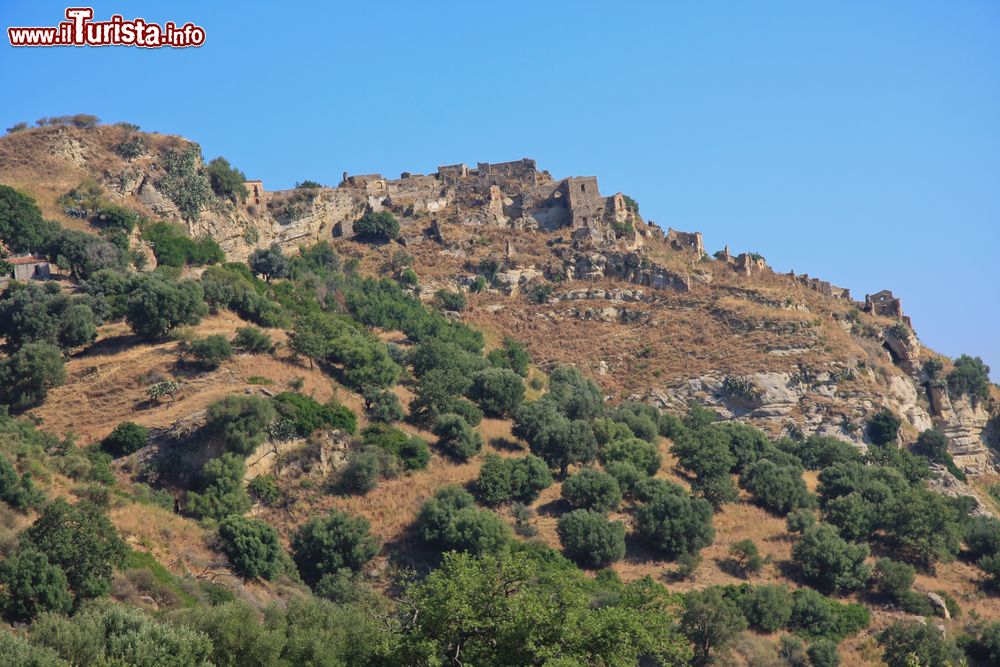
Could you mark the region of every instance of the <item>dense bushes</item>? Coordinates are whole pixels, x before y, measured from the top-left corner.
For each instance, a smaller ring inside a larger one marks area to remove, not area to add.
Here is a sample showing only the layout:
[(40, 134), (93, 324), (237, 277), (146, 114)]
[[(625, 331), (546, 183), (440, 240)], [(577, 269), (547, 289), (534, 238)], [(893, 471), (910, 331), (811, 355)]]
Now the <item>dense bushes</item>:
[(695, 553), (712, 542), (714, 536), (711, 505), (703, 499), (692, 498), (680, 487), (674, 484), (664, 483), (648, 501), (638, 506), (635, 512), (635, 525), (637, 534), (656, 549), (671, 557), (676, 557), (685, 553)]
[(232, 342), (232, 346), (236, 349), (243, 352), (254, 354), (259, 354), (270, 353), (274, 351), (275, 345), (270, 336), (262, 330), (255, 327), (242, 327), (237, 329), (235, 338)]
[(66, 375), (62, 356), (57, 348), (45, 343), (29, 343), (5, 359), (0, 360), (0, 403), (8, 406), (11, 411), (18, 412), (40, 405), (46, 398), (48, 390), (63, 384)]
[(29, 548), (16, 552), (0, 564), (0, 582), (5, 587), (4, 603), (4, 613), (10, 619), (16, 621), (29, 621), (42, 612), (68, 613), (72, 607), (73, 599), (65, 573), (60, 567), (51, 563), (45, 553)]
[(609, 521), (602, 513), (583, 509), (578, 509), (563, 515), (558, 521), (557, 530), (562, 545), (567, 555), (582, 566), (595, 569), (605, 567), (625, 557), (625, 527), (620, 521)]
[(216, 241), (206, 236), (194, 240), (189, 237), (183, 227), (165, 222), (156, 222), (145, 226), (143, 230), (143, 237), (151, 246), (158, 265), (180, 268), (187, 265), (200, 266), (219, 263), (225, 261), (225, 255)]
[(0, 336), (5, 337), (8, 348), (16, 350), (28, 343), (47, 343), (66, 350), (91, 343), (96, 337), (96, 319), (89, 303), (78, 298), (71, 298), (58, 290), (32, 283), (13, 283), (0, 297)]
[(285, 555), (276, 531), (270, 525), (257, 519), (235, 516), (230, 516), (219, 523), (219, 536), (222, 543), (222, 550), (229, 560), (235, 572), (248, 579), (258, 578), (272, 579), (282, 570)]
[(794, 509), (814, 507), (815, 499), (808, 490), (799, 469), (793, 466), (781, 466), (767, 459), (761, 459), (745, 468), (740, 478), (740, 486), (750, 492), (756, 502), (766, 508), (781, 514), (786, 514)]
[(352, 435), (357, 432), (357, 417), (350, 409), (332, 399), (325, 404), (320, 403), (311, 397), (293, 392), (282, 392), (274, 397), (275, 406), (282, 417), (291, 420), (295, 425), (297, 433), (302, 437), (306, 437), (316, 430), (322, 428), (340, 429)]
[(380, 547), (378, 539), (369, 533), (370, 523), (365, 519), (334, 510), (325, 517), (316, 517), (304, 524), (293, 536), (291, 542), (294, 560), (304, 581), (313, 586), (325, 575), (334, 574), (343, 569), (357, 571), (377, 553)]
[(239, 395), (230, 395), (208, 406), (206, 423), (204, 427), (205, 434), (223, 443), (227, 451), (246, 456), (262, 443), (267, 434), (267, 428), (274, 420), (277, 414), (271, 401), (264, 397)]
[(545, 463), (539, 458), (532, 456), (517, 458), (505, 458), (492, 454), (485, 457), (476, 484), (476, 492), (484, 503), (495, 504), (512, 500), (528, 503), (534, 502), (540, 492), (552, 484), (552, 477)]
[(125, 319), (135, 333), (146, 338), (160, 338), (179, 325), (196, 325), (207, 312), (203, 299), (204, 294), (200, 285), (192, 281), (170, 282), (154, 275), (147, 275), (137, 279), (125, 307)]
[(291, 263), (284, 255), (279, 244), (273, 243), (267, 248), (260, 248), (252, 252), (247, 261), (249, 267), (253, 274), (263, 276), (267, 282), (277, 279), (286, 278), (291, 275)]
[(445, 551), (450, 550), (467, 551), (473, 554), (496, 553), (506, 548), (511, 540), (510, 530), (504, 522), (491, 511), (477, 508), (472, 495), (459, 487), (450, 486), (442, 488), (421, 507), (416, 523), (417, 534), (424, 541)]
[(661, 457), (656, 445), (635, 437), (628, 437), (610, 443), (601, 448), (599, 452), (599, 457), (603, 463), (607, 464), (611, 462), (618, 461), (630, 463), (640, 470), (649, 475), (653, 475), (658, 471), (661, 464)]
[(482, 440), (480, 434), (471, 428), (464, 418), (456, 414), (444, 414), (437, 418), (432, 429), (434, 434), (438, 437), (438, 446), (444, 453), (458, 460), (466, 460), (479, 452), (482, 447)]
[(190, 145), (183, 151), (168, 151), (163, 156), (162, 163), (166, 174), (157, 182), (157, 188), (167, 196), (177, 207), (184, 218), (188, 220), (197, 220), (201, 209), (208, 203), (212, 195), (211, 185), (203, 167), (200, 148), (196, 145)]
[(394, 239), (398, 236), (400, 228), (398, 221), (393, 214), (386, 211), (376, 212), (368, 211), (361, 218), (354, 222), (353, 228), (356, 235), (363, 240), (385, 242)]
[(212, 189), (217, 196), (228, 198), (236, 203), (243, 202), (248, 195), (244, 183), (246, 179), (244, 172), (231, 166), (225, 158), (220, 156), (209, 162), (206, 168), (206, 172)]
[(115, 457), (127, 456), (147, 445), (148, 429), (133, 422), (128, 421), (120, 423), (101, 443), (102, 450)]
[(499, 416), (504, 416), (512, 414), (522, 401), (524, 396), (524, 384), (520, 376), (515, 371), (499, 368), (489, 368), (476, 372), (472, 377), (472, 382), (468, 392), (468, 397), (474, 401), (487, 413)]
[(821, 524), (806, 530), (792, 549), (792, 557), (804, 578), (821, 590), (828, 592), (858, 590), (866, 584), (871, 574), (871, 570), (864, 562), (870, 552), (866, 545), (851, 543), (840, 537), (834, 527)]
[(870, 420), (867, 427), (867, 433), (872, 442), (878, 446), (884, 446), (893, 443), (897, 440), (901, 422), (899, 418), (887, 409), (883, 410), (875, 414)]
[(950, 394), (955, 397), (968, 396), (974, 400), (986, 400), (989, 395), (989, 367), (984, 364), (980, 357), (971, 357), (967, 355), (961, 355), (954, 363), (954, 367), (947, 377), (947, 385)]
[(562, 496), (572, 507), (593, 510), (599, 512), (606, 512), (616, 510), (622, 499), (622, 494), (618, 481), (608, 473), (589, 468), (585, 468), (567, 478), (562, 487)]
[(206, 337), (193, 340), (189, 345), (189, 351), (198, 366), (207, 370), (217, 369), (225, 360), (232, 358), (232, 347), (228, 340), (222, 335), (211, 335)]
[(374, 424), (364, 429), (362, 433), (364, 444), (368, 447), (374, 447), (398, 458), (402, 467), (406, 470), (418, 470), (426, 467), (430, 457), (430, 452), (425, 441), (417, 436), (409, 436), (399, 429), (382, 424)]
[(15, 468), (5, 456), (0, 455), (0, 500), (18, 510), (24, 510), (36, 503), (40, 498), (40, 494), (34, 487), (32, 475), (28, 471), (21, 477)]
[(31, 197), (6, 185), (0, 185), (0, 240), (14, 252), (36, 251), (47, 247), (59, 230), (58, 224), (43, 220), (40, 210)]

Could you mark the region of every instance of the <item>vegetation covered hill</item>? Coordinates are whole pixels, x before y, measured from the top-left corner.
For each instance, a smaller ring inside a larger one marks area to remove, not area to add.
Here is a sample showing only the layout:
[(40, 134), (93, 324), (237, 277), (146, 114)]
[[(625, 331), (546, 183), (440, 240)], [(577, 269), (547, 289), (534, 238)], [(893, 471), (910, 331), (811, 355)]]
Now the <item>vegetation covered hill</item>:
[[(241, 173), (222, 160), (203, 165), (195, 144), (74, 116), (0, 138), (0, 240), (14, 254), (31, 251), (54, 262), (55, 281), (12, 282), (0, 294), (0, 592), (7, 629), (0, 637), (4, 665), (991, 665), (1000, 660), (1000, 521), (988, 446), (997, 390), (970, 356), (955, 361), (931, 353), (903, 321), (864, 312), (848, 301), (761, 267), (736, 272), (727, 260), (696, 256), (651, 233), (633, 251), (639, 274), (568, 270), (635, 242), (639, 207), (599, 242), (567, 239), (565, 229), (520, 229), (468, 220), (475, 193), (456, 188), (435, 212), (378, 200), (353, 221), (354, 235), (333, 236), (321, 223), (296, 243), (249, 241), (245, 232), (280, 224), (272, 212), (250, 212)], [(240, 233), (249, 255), (199, 234), (206, 226), (257, 220)], [(635, 284), (642, 270), (685, 276), (687, 289)], [(125, 169), (147, 185), (111, 187)]]

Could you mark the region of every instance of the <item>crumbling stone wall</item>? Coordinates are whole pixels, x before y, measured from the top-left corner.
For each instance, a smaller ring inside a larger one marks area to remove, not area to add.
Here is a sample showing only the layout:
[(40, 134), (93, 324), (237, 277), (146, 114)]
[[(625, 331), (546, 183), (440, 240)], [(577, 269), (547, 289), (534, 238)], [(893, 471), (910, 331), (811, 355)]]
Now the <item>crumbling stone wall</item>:
[(901, 300), (893, 296), (893, 293), (889, 290), (883, 290), (874, 294), (867, 294), (865, 298), (864, 311), (875, 315), (900, 319), (904, 317), (901, 305)]
[(670, 244), (674, 249), (681, 250), (688, 250), (692, 251), (699, 257), (705, 254), (702, 234), (698, 232), (689, 233), (668, 228), (667, 239)]
[(248, 180), (244, 182), (244, 186), (247, 192), (247, 198), (246, 203), (257, 206), (261, 206), (264, 196), (264, 188), (262, 180)]
[(824, 295), (839, 299), (851, 300), (850, 289), (836, 286), (826, 281), (811, 277), (807, 274), (796, 275), (792, 270), (788, 275), (794, 280), (812, 290)]

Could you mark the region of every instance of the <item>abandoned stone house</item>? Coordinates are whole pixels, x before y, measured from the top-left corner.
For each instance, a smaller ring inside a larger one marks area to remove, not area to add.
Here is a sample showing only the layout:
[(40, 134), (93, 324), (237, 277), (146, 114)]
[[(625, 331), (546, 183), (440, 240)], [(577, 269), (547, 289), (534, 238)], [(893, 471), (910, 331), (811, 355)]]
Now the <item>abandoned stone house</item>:
[(901, 304), (901, 299), (894, 297), (893, 293), (889, 290), (883, 290), (873, 294), (867, 294), (865, 298), (865, 302), (862, 310), (875, 315), (894, 318), (903, 320), (908, 325), (910, 325), (910, 318), (904, 315)]
[[(676, 250), (688, 250), (692, 251), (699, 257), (705, 254), (702, 234), (698, 232), (691, 233), (678, 231), (668, 227), (667, 238), (668, 243)], [(726, 254), (728, 262), (728, 246), (726, 246)]]
[(43, 280), (51, 278), (51, 274), (49, 262), (43, 258), (31, 255), (16, 257), (8, 257), (0, 260), (12, 266), (12, 270), (4, 275), (0, 275), (0, 286), (5, 286), (11, 279), (20, 281), (31, 280)]
[(258, 206), (261, 205), (264, 194), (264, 188), (262, 180), (248, 180), (243, 182), (247, 192), (247, 198), (246, 203)]
[(796, 275), (794, 271), (789, 271), (789, 277), (810, 289), (824, 295), (839, 299), (851, 300), (850, 289), (832, 285), (830, 282), (811, 277), (807, 274)]

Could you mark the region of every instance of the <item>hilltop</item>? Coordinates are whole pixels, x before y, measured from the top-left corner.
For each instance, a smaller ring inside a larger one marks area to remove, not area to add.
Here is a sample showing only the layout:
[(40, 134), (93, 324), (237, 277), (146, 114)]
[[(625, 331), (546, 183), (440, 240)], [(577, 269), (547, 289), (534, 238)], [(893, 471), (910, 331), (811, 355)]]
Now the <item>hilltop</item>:
[[(397, 619), (400, 590), (440, 567), (440, 546), (534, 543), (568, 554), (560, 522), (573, 510), (569, 480), (583, 470), (613, 473), (619, 498), (601, 513), (627, 533), (619, 558), (587, 568), (587, 595), (628, 615), (644, 579), (651, 576), (675, 594), (750, 583), (820, 589), (850, 613), (871, 613), (863, 627), (824, 633), (841, 642), (844, 664), (878, 664), (877, 632), (897, 621), (929, 616), (953, 634), (964, 630), (953, 605), (989, 621), (1000, 620), (987, 578), (959, 534), (972, 518), (996, 514), (999, 389), (965, 381), (979, 370), (971, 360), (950, 360), (922, 345), (899, 299), (889, 289), (858, 297), (817, 277), (774, 272), (760, 253), (738, 252), (698, 231), (662, 230), (627, 193), (601, 193), (597, 176), (554, 176), (527, 157), (513, 162), (443, 165), (431, 174), (349, 174), (333, 187), (308, 181), (277, 192), (222, 161), (205, 162), (197, 143), (128, 126), (62, 121), (0, 137), (0, 182), (34, 199), (55, 238), (44, 248), (10, 248), (52, 267), (30, 318), (88, 308), (84, 329), (48, 335), (14, 307), (5, 363), (35, 341), (57, 348), (64, 377), (41, 390), (39, 400), (2, 417), (3, 452), (51, 498), (99, 500), (132, 555), (112, 578), (111, 597), (153, 612), (205, 607), (217, 597), (244, 601), (255, 611), (318, 593), (353, 611), (358, 591), (318, 580), (301, 559), (285, 564), (304, 526), (335, 509), (367, 520), (380, 546), (353, 571), (393, 612), (364, 610), (364, 615)], [(917, 564), (908, 601), (887, 599), (878, 583), (824, 587), (802, 573), (792, 549), (801, 541), (785, 522), (791, 508), (811, 512), (819, 502), (819, 517), (864, 546), (861, 569), (886, 556)], [(244, 576), (219, 530), (233, 515), (253, 517), (274, 529), (284, 561), (271, 576)], [(712, 537), (677, 550), (651, 544), (644, 517), (672, 493), (711, 514)], [(461, 538), (426, 539), (425, 503), (452, 484), (476, 495)], [(787, 618), (786, 623), (741, 634), (728, 657), (735, 664), (779, 664), (774, 643), (789, 630), (819, 641)], [(538, 455), (551, 470), (501, 474), (539, 479), (537, 493), (487, 500), (483, 475)], [(762, 461), (776, 463), (802, 496), (778, 507), (765, 502), (749, 471)], [(175, 317), (174, 304), (147, 312), (136, 302), (170, 290), (201, 295), (159, 332), (136, 320)], [(921, 506), (939, 522), (907, 544), (884, 514)], [(44, 504), (4, 512), (3, 554), (14, 557), (17, 531), (32, 524)], [(104, 456), (123, 422), (143, 434), (128, 455)], [(751, 539), (766, 559), (748, 576), (732, 548)], [(941, 434), (944, 452), (932, 459), (914, 443), (926, 432)], [(229, 490), (208, 507), (211, 474), (232, 475)], [(552, 443), (576, 438), (593, 450), (568, 456)], [(851, 481), (823, 479), (834, 465), (858, 466)], [(85, 233), (78, 259), (59, 229)], [(555, 569), (553, 557), (523, 549), (538, 562)], [(679, 616), (682, 600), (672, 597), (662, 607)], [(409, 651), (410, 626), (394, 629)], [(928, 592), (950, 606), (927, 608)], [(224, 459), (234, 466), (228, 474), (212, 467)], [(449, 429), (439, 419), (459, 414)]]

